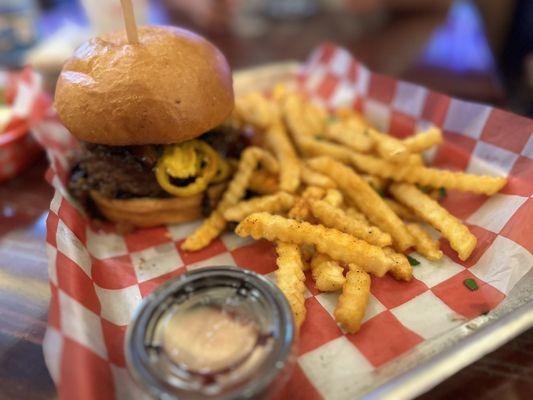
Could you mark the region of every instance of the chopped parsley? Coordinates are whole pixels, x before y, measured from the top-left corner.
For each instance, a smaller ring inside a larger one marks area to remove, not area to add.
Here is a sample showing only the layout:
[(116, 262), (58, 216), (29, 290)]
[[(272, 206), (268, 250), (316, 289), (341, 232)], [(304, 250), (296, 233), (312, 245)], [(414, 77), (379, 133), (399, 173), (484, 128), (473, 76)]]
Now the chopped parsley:
[(414, 258), (408, 255), (406, 256), (408, 260), (410, 265), (412, 266), (416, 266), (420, 265), (420, 262)]
[(439, 197), (439, 199), (443, 199), (447, 196), (447, 192), (445, 188), (443, 187), (442, 187), (438, 189)]
[(468, 278), (464, 280), (463, 283), (469, 290), (474, 291), (475, 291), (479, 289), (477, 282), (472, 278)]

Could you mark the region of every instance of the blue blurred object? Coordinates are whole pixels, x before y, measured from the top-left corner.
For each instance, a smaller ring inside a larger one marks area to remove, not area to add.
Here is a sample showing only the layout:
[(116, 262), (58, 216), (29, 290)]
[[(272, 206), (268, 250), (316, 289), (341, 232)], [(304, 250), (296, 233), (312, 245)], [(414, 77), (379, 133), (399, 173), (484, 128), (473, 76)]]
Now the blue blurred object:
[(37, 32), (36, 23), (39, 11), (38, 5), (36, 0), (0, 0), (0, 66), (10, 68), (20, 67), (23, 62), (25, 52), (37, 41)]
[(495, 63), (484, 31), (482, 19), (473, 3), (468, 0), (456, 0), (451, 7), (447, 20), (434, 34), (423, 53), (421, 60), (423, 64), (455, 71), (460, 73), (471, 72), (486, 72), (494, 69)]

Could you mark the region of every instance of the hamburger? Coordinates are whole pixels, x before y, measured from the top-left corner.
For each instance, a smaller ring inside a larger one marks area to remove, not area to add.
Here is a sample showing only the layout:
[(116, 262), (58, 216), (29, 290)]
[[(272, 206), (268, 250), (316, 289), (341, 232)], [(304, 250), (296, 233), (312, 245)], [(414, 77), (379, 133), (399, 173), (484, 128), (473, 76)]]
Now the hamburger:
[(231, 71), (223, 54), (205, 38), (186, 30), (173, 27), (152, 26), (139, 28), (139, 44), (128, 44), (125, 32), (110, 33), (91, 39), (80, 47), (62, 68), (56, 87), (55, 106), (61, 120), (67, 128), (81, 143), (78, 160), (71, 172), (68, 190), (89, 210), (113, 222), (142, 227), (193, 220), (208, 212), (222, 193), (231, 169), (228, 158), (237, 156), (244, 145), (240, 133), (222, 125), (233, 110), (234, 100)]

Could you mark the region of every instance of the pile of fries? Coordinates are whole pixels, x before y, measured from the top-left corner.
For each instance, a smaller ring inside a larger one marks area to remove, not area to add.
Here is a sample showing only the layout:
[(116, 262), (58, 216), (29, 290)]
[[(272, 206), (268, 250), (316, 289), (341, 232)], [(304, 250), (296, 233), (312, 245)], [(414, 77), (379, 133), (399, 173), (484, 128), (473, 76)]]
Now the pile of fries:
[(438, 260), (443, 256), (438, 240), (434, 239), (422, 224), (427, 223), (441, 233), (462, 260), (467, 260), (476, 246), (476, 238), (462, 222), (453, 216), (437, 202), (439, 193), (451, 189), (491, 195), (499, 191), (507, 182), (503, 177), (478, 176), (432, 168), (425, 165), (422, 153), (443, 141), (442, 132), (434, 127), (401, 140), (380, 132), (371, 126), (361, 115), (350, 109), (337, 109), (333, 115), (284, 85), (277, 85), (270, 94), (253, 93), (237, 98), (235, 112), (227, 123), (240, 127), (252, 127), (256, 133), (257, 146), (248, 147), (242, 154), (232, 178), (217, 208), (183, 244), (183, 250), (195, 251), (203, 248), (224, 231), (230, 221), (240, 222), (234, 231), (239, 235), (275, 242), (277, 253), (277, 283), (290, 303), (298, 330), (306, 318), (304, 270), (309, 270), (317, 289), (324, 292), (342, 291), (334, 313), (335, 319), (345, 331), (353, 333), (359, 330), (370, 295), (370, 274), (381, 277), (388, 273), (397, 280), (408, 281), (412, 279), (412, 266), (404, 253), (412, 248), (429, 260)]

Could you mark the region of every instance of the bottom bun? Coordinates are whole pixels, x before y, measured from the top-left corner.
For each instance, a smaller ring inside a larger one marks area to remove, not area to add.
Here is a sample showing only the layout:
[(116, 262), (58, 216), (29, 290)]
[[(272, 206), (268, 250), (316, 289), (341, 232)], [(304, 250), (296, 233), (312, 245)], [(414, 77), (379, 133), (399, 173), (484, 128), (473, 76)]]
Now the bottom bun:
[[(101, 214), (107, 219), (118, 224), (127, 225), (137, 227), (152, 227), (167, 224), (188, 222), (202, 217), (203, 199), (204, 193), (188, 197), (159, 198), (114, 199), (103, 196), (95, 191), (90, 191), (91, 197)], [(226, 182), (211, 186), (207, 191), (209, 198), (211, 204), (216, 204), (222, 195), (226, 186)]]

